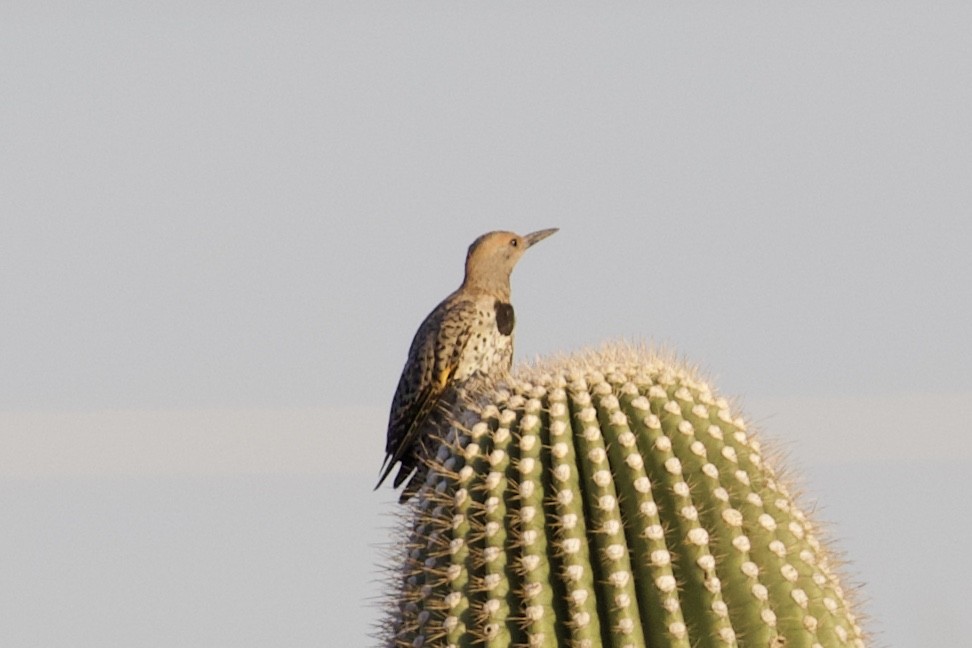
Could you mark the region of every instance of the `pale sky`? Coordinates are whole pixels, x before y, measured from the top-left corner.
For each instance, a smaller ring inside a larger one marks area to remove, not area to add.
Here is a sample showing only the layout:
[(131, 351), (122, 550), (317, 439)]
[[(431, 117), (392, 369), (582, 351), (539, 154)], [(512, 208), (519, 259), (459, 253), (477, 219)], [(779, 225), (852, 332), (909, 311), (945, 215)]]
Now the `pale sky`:
[(863, 590), (878, 646), (960, 645), (972, 623), (959, 604), (972, 577), (972, 525), (961, 516), (972, 457), (972, 119), (972, 9), (966, 4), (878, 3), (621, 5), (310, 2), (3, 3), (0, 13), (0, 527), (0, 645), (54, 647), (369, 646), (380, 546), (395, 508), (392, 490), (371, 491), (382, 456), (387, 409), (412, 335), (427, 311), (459, 284), (467, 244), (488, 229), (562, 229), (526, 255), (513, 276), (518, 359), (574, 349), (621, 336), (663, 344), (702, 368), (722, 394), (736, 397), (761, 430), (784, 447)]

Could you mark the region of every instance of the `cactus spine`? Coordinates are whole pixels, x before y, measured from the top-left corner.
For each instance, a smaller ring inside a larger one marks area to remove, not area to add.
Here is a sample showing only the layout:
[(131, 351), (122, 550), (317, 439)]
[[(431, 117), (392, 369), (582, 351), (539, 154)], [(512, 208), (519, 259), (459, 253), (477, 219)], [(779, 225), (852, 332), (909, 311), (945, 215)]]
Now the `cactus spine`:
[(522, 370), (504, 387), (487, 394), (485, 405), (464, 401), (418, 496), (405, 515), (407, 542), (383, 639), (388, 646), (544, 646), (824, 648), (865, 645), (863, 635), (815, 529), (762, 456), (760, 446), (740, 417), (686, 368), (633, 347), (623, 347)]

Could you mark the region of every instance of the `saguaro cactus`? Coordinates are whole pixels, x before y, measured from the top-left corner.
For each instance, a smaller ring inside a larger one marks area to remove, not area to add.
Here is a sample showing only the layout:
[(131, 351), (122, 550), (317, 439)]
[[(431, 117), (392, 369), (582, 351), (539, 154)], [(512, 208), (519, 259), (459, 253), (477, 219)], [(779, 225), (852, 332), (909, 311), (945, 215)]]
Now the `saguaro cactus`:
[(864, 637), (812, 522), (799, 510), (742, 419), (687, 368), (634, 347), (621, 347), (521, 369), (505, 386), (459, 404), (422, 489), (404, 515), (403, 544), (383, 641), (387, 646), (560, 646), (673, 647), (724, 646), (810, 648), (865, 645)]

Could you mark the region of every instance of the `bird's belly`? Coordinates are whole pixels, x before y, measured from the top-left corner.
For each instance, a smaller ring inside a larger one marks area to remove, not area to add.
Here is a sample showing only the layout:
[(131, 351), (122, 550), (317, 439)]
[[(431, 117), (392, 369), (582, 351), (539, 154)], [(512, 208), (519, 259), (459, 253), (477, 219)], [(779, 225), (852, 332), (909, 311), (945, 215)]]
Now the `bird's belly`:
[(459, 380), (464, 380), (476, 374), (491, 376), (498, 376), (509, 369), (512, 361), (513, 346), (511, 336), (498, 336), (480, 340), (474, 340), (463, 355), (463, 360), (457, 370), (455, 377)]

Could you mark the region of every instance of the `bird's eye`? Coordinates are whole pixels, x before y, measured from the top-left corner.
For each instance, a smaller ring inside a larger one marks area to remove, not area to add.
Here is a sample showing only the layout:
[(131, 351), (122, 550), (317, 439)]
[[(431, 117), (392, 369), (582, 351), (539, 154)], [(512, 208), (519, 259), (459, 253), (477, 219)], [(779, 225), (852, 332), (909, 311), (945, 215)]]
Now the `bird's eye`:
[(514, 238), (510, 240), (510, 245), (513, 247), (517, 247), (518, 245), (518, 240), (515, 238)]

